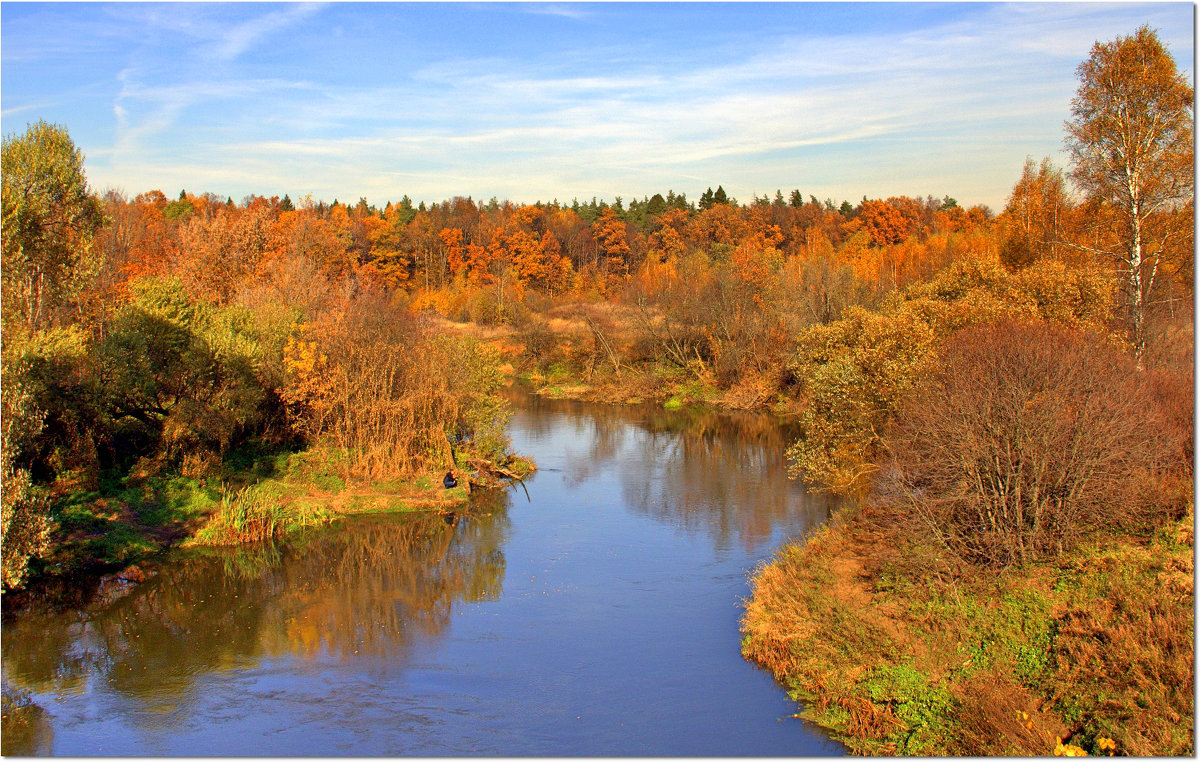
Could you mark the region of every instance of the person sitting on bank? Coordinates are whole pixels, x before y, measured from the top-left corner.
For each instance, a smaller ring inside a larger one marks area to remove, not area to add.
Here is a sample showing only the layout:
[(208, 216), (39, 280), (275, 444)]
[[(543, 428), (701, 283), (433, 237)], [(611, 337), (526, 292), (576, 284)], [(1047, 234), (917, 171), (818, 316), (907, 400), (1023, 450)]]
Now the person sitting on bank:
[(443, 479), (443, 484), (446, 490), (457, 486), (458, 482), (451, 471), (447, 471)]

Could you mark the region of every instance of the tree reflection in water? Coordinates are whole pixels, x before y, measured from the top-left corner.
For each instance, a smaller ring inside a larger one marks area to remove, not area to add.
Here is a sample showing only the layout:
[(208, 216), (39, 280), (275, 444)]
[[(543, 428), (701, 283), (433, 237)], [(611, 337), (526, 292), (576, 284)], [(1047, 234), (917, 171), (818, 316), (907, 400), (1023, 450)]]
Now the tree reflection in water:
[[(25, 611), (5, 621), (3, 663), (5, 690), (26, 689), (46, 710), (46, 723), (30, 742), (49, 753), (113, 753), (97, 743), (150, 756), (235, 749), (269, 733), (277, 751), (345, 754), (361, 747), (383, 755), (488, 749), (497, 752), (567, 752), (694, 749), (702, 736), (724, 751), (766, 738), (750, 713), (709, 737), (689, 724), (697, 712), (725, 718), (753, 704), (759, 684), (745, 678), (729, 602), (741, 592), (745, 571), (788, 534), (821, 523), (829, 507), (786, 478), (784, 452), (789, 436), (770, 416), (554, 401), (533, 397), (520, 400), (513, 423), (514, 447), (543, 461), (528, 482), (529, 506), (520, 489), (480, 496), (450, 524), (440, 515), (358, 516), (281, 545), (180, 553), (162, 564), (160, 574), (137, 586), (108, 580), (90, 598), (51, 612)], [(616, 696), (594, 720), (597, 735), (575, 744), (581, 727), (562, 702), (586, 702), (583, 694)], [(640, 723), (657, 700), (629, 707), (630, 692), (689, 706), (674, 723)], [(676, 681), (695, 666), (695, 654), (704, 654), (707, 681)], [(782, 735), (760, 746), (778, 752), (792, 747)], [(730, 704), (702, 695), (714, 685), (717, 697), (746, 696)], [(657, 646), (688, 656), (676, 666)], [(6, 754), (35, 753), (36, 748), (12, 749), (5, 734)], [(559, 655), (546, 651), (569, 643), (582, 644)], [(454, 638), (447, 637), (451, 621), (464, 623)], [(603, 657), (578, 661), (591, 647)], [(494, 600), (495, 605), (468, 608), (462, 604)], [(630, 633), (654, 633), (650, 642)]]
[(119, 596), (103, 589), (89, 605), (51, 613), (27, 612), (4, 625), (4, 678), (6, 685), (41, 693), (114, 692), (138, 700), (147, 711), (166, 712), (188, 702), (198, 677), (278, 657), (328, 661), (375, 656), (403, 665), (406, 653), (419, 638), (438, 637), (449, 622), (454, 604), (495, 599), (500, 595), (506, 566), (502, 546), (508, 526), (506, 492), (478, 494), (471, 508), (450, 525), (438, 514), (360, 516), (346, 520), (284, 546), (264, 546), (226, 551), (195, 551), (165, 563), (161, 574)]
[(667, 410), (658, 405), (595, 405), (538, 397), (516, 386), (507, 390), (519, 409), (543, 414), (522, 415), (520, 423), (534, 439), (548, 434), (566, 417), (578, 435), (571, 441), (588, 443), (586, 447), (564, 446), (564, 482), (573, 487), (615, 467), (626, 506), (655, 520), (693, 532), (705, 532), (720, 549), (738, 540), (746, 550), (758, 547), (795, 511), (808, 511), (813, 517), (806, 525), (815, 526), (827, 517), (836, 500), (825, 494), (805, 494), (800, 484), (787, 478), (785, 449), (797, 433), (766, 413), (722, 412), (702, 408)]
[(44, 709), (31, 702), (27, 694), (23, 691), (13, 690), (6, 683), (3, 698), (2, 736), (0, 736), (0, 754), (7, 756), (48, 756), (52, 754), (54, 732)]

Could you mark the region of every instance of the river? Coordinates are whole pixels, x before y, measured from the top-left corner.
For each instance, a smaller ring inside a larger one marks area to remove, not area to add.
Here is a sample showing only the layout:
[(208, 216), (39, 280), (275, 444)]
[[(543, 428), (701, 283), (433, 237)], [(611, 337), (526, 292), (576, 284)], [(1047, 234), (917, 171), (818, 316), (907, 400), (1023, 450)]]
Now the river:
[(176, 553), (144, 584), (105, 583), (88, 601), (62, 610), (32, 609), (6, 619), (3, 630), (3, 678), (6, 688), (24, 690), (45, 711), (28, 732), (4, 740), (4, 754), (143, 756), (829, 756), (844, 753), (819, 730), (791, 716), (796, 708), (773, 678), (740, 657), (738, 624), (750, 572), (784, 542), (826, 520), (831, 505), (785, 477), (783, 430), (770, 417), (546, 400), (513, 392), (518, 403), (510, 428), (513, 450), (532, 456), (540, 469), (521, 486), (477, 497), (471, 508), (452, 518), (433, 515), (359, 515), (280, 546)]

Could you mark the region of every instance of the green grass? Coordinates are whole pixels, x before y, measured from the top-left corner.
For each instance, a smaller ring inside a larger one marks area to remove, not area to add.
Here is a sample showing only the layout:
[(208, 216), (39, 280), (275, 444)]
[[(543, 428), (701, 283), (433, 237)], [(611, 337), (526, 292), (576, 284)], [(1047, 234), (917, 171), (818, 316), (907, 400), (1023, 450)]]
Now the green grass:
[(545, 372), (545, 378), (547, 383), (554, 384), (561, 383), (571, 379), (572, 375), (570, 368), (565, 364), (556, 362), (549, 365)]
[[(35, 574), (61, 575), (121, 568), (142, 561), (180, 542), (189, 545), (252, 543), (292, 535), (327, 523), (341, 513), (409, 511), (466, 502), (470, 497), (465, 484), (445, 491), (438, 475), (424, 475), (414, 480), (390, 479), (371, 484), (355, 484), (352, 493), (341, 474), (345, 456), (335, 449), (315, 448), (299, 452), (249, 445), (236, 450), (206, 479), (165, 474), (134, 478), (109, 471), (100, 475), (97, 490), (65, 494), (50, 505), (56, 528), (48, 557), (35, 560), (31, 568)], [(531, 464), (513, 458), (509, 467), (518, 470)]]
[(898, 755), (936, 756), (942, 749), (942, 740), (948, 735), (956, 703), (944, 684), (933, 685), (928, 674), (909, 663), (901, 663), (872, 670), (864, 679), (862, 685), (871, 701), (878, 705), (888, 706), (902, 725), (895, 727), (885, 740), (895, 744)]
[(220, 485), (182, 476), (156, 476), (141, 480), (121, 479), (107, 473), (101, 480), (99, 490), (68, 494), (51, 504), (51, 514), (56, 521), (55, 548), (46, 567), (53, 567), (66, 574), (90, 568), (120, 567), (135, 563), (162, 549), (164, 539), (186, 533), (186, 527), (201, 520), (217, 506), (222, 494)]
[(194, 537), (198, 544), (237, 544), (271, 540), (297, 530), (327, 522), (330, 517), (329, 511), (307, 505), (299, 507), (294, 503), (282, 502), (289, 489), (281, 482), (263, 481), (223, 495), (216, 514)]

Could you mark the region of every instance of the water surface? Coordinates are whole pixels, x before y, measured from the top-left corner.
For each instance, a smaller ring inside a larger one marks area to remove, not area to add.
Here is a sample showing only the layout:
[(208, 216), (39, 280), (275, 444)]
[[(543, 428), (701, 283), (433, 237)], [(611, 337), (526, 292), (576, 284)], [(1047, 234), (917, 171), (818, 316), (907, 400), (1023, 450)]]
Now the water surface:
[(106, 584), (90, 603), (55, 612), (30, 611), (6, 620), (3, 632), (4, 685), (28, 691), (46, 713), (27, 739), (5, 740), (4, 754), (157, 756), (206, 755), (796, 756), (841, 754), (841, 748), (792, 715), (796, 708), (770, 676), (740, 658), (738, 624), (749, 573), (786, 540), (825, 520), (830, 506), (785, 478), (785, 434), (769, 417), (548, 401), (520, 395), (511, 428), (514, 450), (533, 456), (540, 469), (522, 486), (481, 497), (453, 519), (436, 515), (363, 516), (342, 521), (287, 545), (178, 555), (143, 585)]

